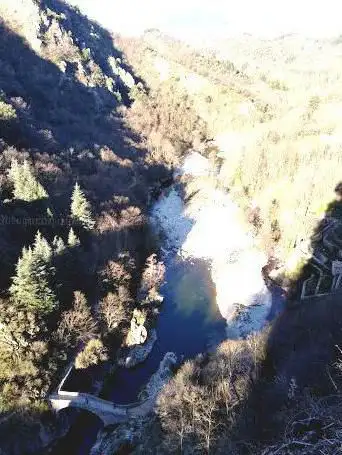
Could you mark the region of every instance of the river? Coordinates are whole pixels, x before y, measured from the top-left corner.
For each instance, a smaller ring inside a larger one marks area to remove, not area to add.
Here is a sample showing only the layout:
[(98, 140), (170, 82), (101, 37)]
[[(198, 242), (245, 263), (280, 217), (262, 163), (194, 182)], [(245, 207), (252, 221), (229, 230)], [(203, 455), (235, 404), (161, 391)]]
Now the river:
[[(274, 316), (283, 308), (284, 300), (279, 289), (268, 290), (263, 280), (261, 270), (267, 259), (257, 248), (240, 212), (227, 193), (213, 186), (197, 191), (195, 196), (185, 205), (183, 187), (179, 184), (167, 189), (151, 209), (151, 224), (159, 235), (163, 246), (161, 250), (166, 269), (165, 282), (160, 291), (164, 299), (160, 309), (156, 327), (158, 337), (151, 353), (145, 362), (131, 369), (119, 368), (100, 396), (114, 402), (124, 404), (137, 401), (139, 392), (158, 367), (166, 352), (174, 352), (181, 361), (193, 358), (199, 353), (213, 349), (224, 339), (245, 336), (256, 330), (260, 330), (269, 318)], [(68, 434), (50, 454), (87, 455), (95, 441), (97, 432), (101, 427), (100, 422), (85, 413), (77, 421)], [(189, 175), (195, 180), (200, 179), (212, 172), (208, 161), (197, 153), (188, 157), (180, 171)]]

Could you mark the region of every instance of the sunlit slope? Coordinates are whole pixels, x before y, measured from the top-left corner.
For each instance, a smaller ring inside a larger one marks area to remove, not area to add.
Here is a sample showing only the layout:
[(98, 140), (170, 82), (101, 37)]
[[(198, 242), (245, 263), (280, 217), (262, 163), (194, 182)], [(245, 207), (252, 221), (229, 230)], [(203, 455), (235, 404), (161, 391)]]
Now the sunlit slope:
[(334, 188), (341, 178), (342, 110), (341, 80), (340, 65), (342, 57), (342, 46), (339, 40), (331, 41), (309, 40), (292, 35), (273, 40), (259, 40), (247, 35), (220, 43), (212, 50), (195, 51), (188, 46), (157, 31), (151, 31), (145, 34), (137, 49), (137, 42), (126, 40), (123, 46), (129, 58), (152, 87), (161, 86), (172, 79), (180, 91), (185, 91), (192, 101), (195, 111), (206, 123), (208, 137), (216, 140), (223, 162), (220, 175), (220, 183), (234, 192), (238, 202), (248, 210), (255, 208), (258, 214), (257, 229), (268, 251), (285, 259), (299, 241), (309, 236), (334, 195)]

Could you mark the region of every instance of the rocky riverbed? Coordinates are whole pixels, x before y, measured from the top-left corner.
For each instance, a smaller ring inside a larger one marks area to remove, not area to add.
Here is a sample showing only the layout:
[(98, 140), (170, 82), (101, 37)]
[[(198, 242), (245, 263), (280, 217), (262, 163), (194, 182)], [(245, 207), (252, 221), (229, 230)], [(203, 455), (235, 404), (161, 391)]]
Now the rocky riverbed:
[[(268, 259), (258, 247), (242, 214), (229, 195), (215, 186), (215, 171), (206, 158), (195, 152), (190, 154), (176, 174), (177, 182), (165, 191), (154, 205), (151, 212), (151, 223), (161, 239), (163, 256), (166, 267), (166, 281), (160, 290), (164, 300), (156, 327), (157, 339), (145, 362), (136, 369), (123, 371), (115, 388), (114, 401), (124, 395), (124, 386), (130, 387), (131, 397), (147, 398), (158, 391), (168, 379), (176, 360), (175, 354), (166, 352), (170, 350), (175, 351), (180, 359), (193, 358), (196, 354), (212, 348), (226, 338), (244, 337), (264, 326), (271, 314), (276, 314), (282, 304), (279, 292), (271, 292), (266, 286), (261, 272)], [(149, 419), (118, 426), (113, 430), (104, 430), (100, 435), (91, 455), (111, 454), (123, 447), (135, 447), (138, 454), (140, 441), (150, 437), (149, 429), (156, 417), (152, 414)], [(152, 373), (162, 357), (165, 355), (156, 372)], [(144, 377), (148, 384), (140, 388)], [(193, 195), (189, 190), (191, 185), (195, 188)], [(146, 371), (150, 372), (149, 380), (145, 375)]]
[[(216, 188), (217, 170), (211, 166), (209, 161), (197, 152), (193, 152), (186, 158), (182, 167), (176, 174), (185, 182), (183, 186), (175, 185), (155, 204), (152, 213), (152, 222), (156, 229), (163, 234), (166, 252), (175, 251), (183, 258), (193, 260), (199, 259), (206, 260), (216, 292), (216, 302), (222, 316), (227, 322), (227, 330), (230, 338), (244, 336), (253, 331), (258, 330), (263, 326), (271, 309), (272, 297), (264, 282), (262, 271), (267, 262), (267, 257), (258, 247), (249, 227), (245, 221), (243, 214), (226, 191)], [(184, 202), (184, 192), (187, 196), (188, 201)]]

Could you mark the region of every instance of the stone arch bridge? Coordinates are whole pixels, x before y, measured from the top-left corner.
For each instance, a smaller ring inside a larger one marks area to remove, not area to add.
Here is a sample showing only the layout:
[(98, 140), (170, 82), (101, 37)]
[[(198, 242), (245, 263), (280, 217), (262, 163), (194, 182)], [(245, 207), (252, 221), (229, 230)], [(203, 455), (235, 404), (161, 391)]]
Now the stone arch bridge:
[(152, 411), (155, 402), (155, 398), (151, 398), (141, 402), (124, 405), (119, 405), (106, 400), (101, 399), (91, 394), (75, 392), (58, 391), (57, 393), (54, 393), (49, 396), (49, 402), (52, 409), (58, 412), (65, 408), (72, 407), (86, 410), (94, 414), (100, 418), (105, 426), (125, 422), (131, 419), (140, 418)]
[(56, 392), (49, 395), (48, 400), (51, 408), (57, 412), (69, 407), (82, 409), (91, 412), (100, 418), (105, 426), (113, 424), (122, 423), (128, 421), (129, 419), (140, 418), (152, 411), (156, 400), (156, 395), (150, 397), (146, 400), (125, 405), (117, 404), (107, 400), (104, 400), (93, 395), (86, 393), (66, 391), (62, 390), (63, 386), (67, 379), (73, 368), (72, 364), (68, 369), (65, 375), (59, 385)]

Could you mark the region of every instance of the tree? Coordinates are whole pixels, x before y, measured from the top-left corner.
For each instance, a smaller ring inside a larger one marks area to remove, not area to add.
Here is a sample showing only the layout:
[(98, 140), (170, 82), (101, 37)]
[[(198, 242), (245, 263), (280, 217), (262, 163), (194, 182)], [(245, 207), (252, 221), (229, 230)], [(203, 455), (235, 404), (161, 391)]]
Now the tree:
[(0, 121), (6, 121), (15, 119), (17, 116), (16, 112), (12, 105), (4, 102), (0, 99)]
[(127, 320), (128, 315), (130, 307), (132, 300), (130, 297), (129, 293), (125, 287), (120, 286), (118, 292), (116, 293), (109, 292), (100, 304), (99, 309), (100, 316), (108, 332), (111, 332), (117, 328), (121, 322)]
[(77, 290), (74, 294), (74, 301), (72, 309), (63, 313), (61, 319), (61, 321), (57, 330), (57, 337), (60, 342), (75, 347), (78, 342), (84, 342), (94, 337), (97, 333), (97, 324), (92, 315), (86, 299), (83, 293)]
[(57, 304), (56, 298), (49, 286), (49, 282), (54, 273), (54, 269), (51, 265), (52, 249), (46, 239), (41, 234), (38, 230), (34, 242), (33, 248), (23, 248), (21, 257), (19, 259), (16, 268), (16, 275), (10, 288), (10, 292), (15, 302), (27, 309), (45, 312), (47, 313), (53, 310)]
[[(221, 453), (219, 447), (223, 436), (229, 440), (236, 430), (242, 408), (238, 405), (244, 403), (251, 390), (251, 374), (254, 374), (254, 358), (263, 358), (263, 342), (256, 339), (251, 341), (247, 340), (227, 340), (217, 347), (216, 351), (209, 354), (203, 363), (203, 356), (184, 363), (178, 370), (174, 377), (164, 387), (158, 396), (156, 411), (161, 423), (165, 438), (166, 448), (173, 452), (189, 453), (195, 446), (199, 453)], [(225, 446), (223, 453), (236, 453)], [(248, 414), (242, 414), (245, 418)], [(252, 412), (251, 417), (255, 417)]]
[(159, 287), (163, 283), (165, 275), (165, 265), (161, 262), (157, 260), (157, 254), (152, 254), (147, 258), (144, 271), (142, 277), (142, 288), (148, 290), (154, 287)]
[(62, 254), (66, 247), (64, 242), (62, 238), (57, 236), (55, 236), (52, 243), (54, 254), (60, 255), (58, 254)]
[(78, 183), (76, 183), (72, 194), (71, 210), (71, 214), (73, 218), (81, 224), (85, 229), (90, 230), (94, 228), (95, 222), (92, 217), (90, 204), (87, 200), (85, 196)]
[(92, 365), (96, 365), (101, 362), (108, 360), (107, 350), (103, 345), (102, 341), (98, 339), (93, 339), (88, 342), (83, 351), (78, 354), (75, 361), (75, 365), (76, 369), (82, 369), (87, 368)]
[(14, 190), (13, 193), (15, 198), (18, 199), (29, 202), (48, 198), (48, 194), (42, 185), (38, 182), (36, 178), (33, 174), (27, 161), (20, 165), (17, 160), (13, 160), (8, 174), (14, 186)]
[(138, 297), (141, 303), (159, 303), (164, 299), (159, 293), (159, 288), (164, 281), (165, 271), (165, 265), (157, 260), (156, 254), (153, 254), (147, 258), (141, 281), (141, 285), (138, 293)]
[(49, 286), (50, 270), (48, 265), (35, 251), (30, 248), (24, 248), (16, 266), (16, 272), (10, 290), (11, 295), (15, 303), (24, 308), (39, 312), (48, 313), (52, 311), (56, 307), (57, 303), (55, 295)]
[(40, 231), (38, 230), (36, 234), (34, 244), (34, 248), (33, 250), (36, 257), (47, 263), (51, 260), (52, 256), (52, 249), (48, 242), (42, 235)]
[(44, 319), (41, 314), (33, 313), (29, 311), (20, 309), (12, 302), (8, 300), (0, 300), (0, 380), (1, 384), (0, 389), (1, 393), (0, 404), (0, 409), (2, 412), (18, 410), (18, 406), (22, 409), (27, 406), (32, 397), (38, 398), (43, 396), (47, 391), (49, 384), (49, 375), (46, 370), (46, 357), (48, 350), (46, 339), (48, 332)]
[(74, 247), (80, 245), (80, 241), (76, 235), (73, 229), (74, 228), (70, 228), (70, 230), (68, 236), (68, 246), (70, 247)]

